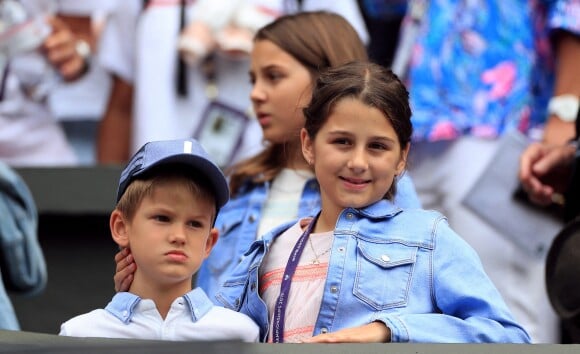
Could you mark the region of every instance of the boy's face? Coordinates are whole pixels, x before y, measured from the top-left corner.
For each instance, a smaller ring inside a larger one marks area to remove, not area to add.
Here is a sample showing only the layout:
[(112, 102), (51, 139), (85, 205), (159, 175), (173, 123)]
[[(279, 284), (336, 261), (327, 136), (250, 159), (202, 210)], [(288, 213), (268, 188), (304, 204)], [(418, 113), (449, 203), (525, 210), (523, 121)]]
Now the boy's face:
[(171, 181), (170, 183), (162, 182), (154, 188), (150, 196), (145, 196), (138, 207), (132, 220), (123, 220), (112, 233), (124, 234), (124, 238), (128, 243), (124, 245), (114, 236), (115, 240), (122, 246), (129, 246), (137, 266), (134, 285), (139, 284), (156, 287), (167, 285), (173, 286), (177, 283), (182, 283), (186, 290), (191, 289), (191, 276), (195, 274), (217, 240), (217, 231), (211, 227), (215, 216), (215, 202), (209, 198), (202, 198), (194, 195), (184, 182)]

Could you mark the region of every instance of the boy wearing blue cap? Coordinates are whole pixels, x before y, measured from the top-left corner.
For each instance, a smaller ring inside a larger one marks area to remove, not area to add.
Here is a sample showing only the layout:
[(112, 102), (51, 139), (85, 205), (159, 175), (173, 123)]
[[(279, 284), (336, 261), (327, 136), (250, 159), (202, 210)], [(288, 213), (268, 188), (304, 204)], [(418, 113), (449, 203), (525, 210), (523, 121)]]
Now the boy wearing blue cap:
[(130, 247), (137, 266), (129, 292), (118, 292), (106, 307), (73, 318), (62, 324), (60, 335), (82, 337), (133, 338), (171, 340), (230, 340), (257, 341), (259, 328), (250, 318), (242, 314), (213, 305), (201, 288), (192, 289), (192, 278), (217, 241), (218, 234), (213, 225), (218, 211), (229, 199), (228, 184), (220, 169), (213, 163), (198, 142), (192, 139), (161, 141), (147, 143), (133, 156), (121, 175), (117, 195), (117, 205), (110, 218), (110, 227), (113, 239), (120, 247)]

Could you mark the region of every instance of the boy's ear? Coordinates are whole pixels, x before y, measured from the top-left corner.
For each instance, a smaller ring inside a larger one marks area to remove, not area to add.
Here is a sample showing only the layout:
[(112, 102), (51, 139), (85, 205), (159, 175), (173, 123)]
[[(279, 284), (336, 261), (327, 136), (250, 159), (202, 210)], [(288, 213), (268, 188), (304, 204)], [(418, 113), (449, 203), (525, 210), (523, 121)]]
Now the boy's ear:
[(219, 237), (219, 232), (217, 228), (211, 228), (211, 229), (206, 242), (204, 255), (204, 259), (208, 257), (212, 249), (216, 243)]
[(110, 229), (113, 240), (121, 247), (128, 247), (129, 245), (128, 228), (128, 224), (122, 212), (116, 209), (111, 213), (110, 220)]

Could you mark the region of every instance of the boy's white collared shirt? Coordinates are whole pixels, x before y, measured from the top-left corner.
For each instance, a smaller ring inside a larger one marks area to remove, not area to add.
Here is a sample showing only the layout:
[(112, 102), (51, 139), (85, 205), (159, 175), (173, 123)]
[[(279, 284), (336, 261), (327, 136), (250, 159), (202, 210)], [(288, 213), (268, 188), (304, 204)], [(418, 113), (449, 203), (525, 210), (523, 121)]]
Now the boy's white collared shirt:
[(196, 288), (173, 302), (165, 319), (161, 317), (153, 301), (149, 299), (141, 299), (136, 295), (126, 292), (117, 293), (105, 309), (98, 309), (75, 317), (62, 324), (59, 335), (81, 337), (130, 338), (137, 339), (187, 341), (192, 340), (214, 341), (221, 340), (240, 340), (246, 342), (254, 342), (258, 340), (258, 326), (248, 317), (240, 313), (214, 305), (201, 288)]

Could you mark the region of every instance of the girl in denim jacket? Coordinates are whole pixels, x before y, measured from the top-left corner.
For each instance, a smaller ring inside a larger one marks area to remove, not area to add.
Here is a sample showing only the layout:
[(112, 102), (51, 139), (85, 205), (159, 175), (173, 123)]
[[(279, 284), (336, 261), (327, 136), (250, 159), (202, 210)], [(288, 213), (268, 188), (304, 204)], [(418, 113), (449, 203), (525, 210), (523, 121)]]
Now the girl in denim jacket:
[(241, 263), (216, 296), (224, 306), (247, 314), (260, 325), (262, 341), (283, 342), (496, 342), (529, 343), (530, 339), (525, 330), (517, 324), (497, 290), (485, 273), (476, 252), (449, 227), (446, 218), (437, 212), (418, 209), (403, 209), (392, 202), (397, 182), (405, 170), (412, 129), (408, 92), (395, 75), (377, 65), (359, 62), (332, 69), (319, 77), (309, 105), (304, 110), (306, 123), (300, 134), (302, 152), (307, 163), (312, 166), (320, 186), (321, 210), (314, 218), (308, 217), (282, 225), (252, 244)]
[[(366, 50), (355, 29), (341, 16), (326, 12), (304, 12), (299, 14), (284, 16), (259, 30), (255, 37), (251, 57), (250, 77), (253, 87), (250, 95), (256, 115), (262, 128), (266, 146), (263, 152), (234, 166), (228, 171), (232, 195), (229, 203), (221, 209), (215, 224), (219, 231), (219, 239), (211, 254), (205, 261), (197, 276), (197, 284), (212, 298), (243, 257), (244, 253), (255, 240), (276, 226), (299, 217), (313, 216), (320, 207), (320, 194), (318, 184), (312, 172), (312, 167), (307, 164), (301, 152), (299, 135), (305, 120), (301, 109), (309, 103), (312, 89), (320, 70), (340, 65), (355, 60), (367, 60)], [(118, 272), (115, 276), (116, 290), (127, 290), (135, 264), (127, 249), (116, 256)], [(399, 182), (399, 189), (394, 200), (402, 207), (416, 207), (420, 205), (413, 185), (409, 177), (404, 176)]]

